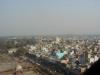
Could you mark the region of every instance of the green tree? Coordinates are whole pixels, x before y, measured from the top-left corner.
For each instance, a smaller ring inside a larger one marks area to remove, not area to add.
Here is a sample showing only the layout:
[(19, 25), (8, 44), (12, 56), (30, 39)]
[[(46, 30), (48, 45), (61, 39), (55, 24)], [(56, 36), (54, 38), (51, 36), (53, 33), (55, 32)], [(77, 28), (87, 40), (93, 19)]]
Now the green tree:
[(19, 48), (18, 49), (15, 53), (14, 55), (18, 57), (20, 56), (24, 56), (28, 51), (27, 49), (21, 47)]

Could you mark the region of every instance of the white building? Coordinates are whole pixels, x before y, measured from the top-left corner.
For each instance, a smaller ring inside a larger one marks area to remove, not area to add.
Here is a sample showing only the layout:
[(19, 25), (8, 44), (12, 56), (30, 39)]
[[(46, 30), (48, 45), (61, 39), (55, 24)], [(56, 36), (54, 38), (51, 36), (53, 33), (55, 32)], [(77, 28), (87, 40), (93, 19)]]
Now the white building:
[(11, 54), (15, 53), (17, 50), (16, 48), (12, 48), (8, 50), (8, 53)]
[(61, 38), (57, 37), (56, 38), (56, 43), (60, 43), (61, 42)]

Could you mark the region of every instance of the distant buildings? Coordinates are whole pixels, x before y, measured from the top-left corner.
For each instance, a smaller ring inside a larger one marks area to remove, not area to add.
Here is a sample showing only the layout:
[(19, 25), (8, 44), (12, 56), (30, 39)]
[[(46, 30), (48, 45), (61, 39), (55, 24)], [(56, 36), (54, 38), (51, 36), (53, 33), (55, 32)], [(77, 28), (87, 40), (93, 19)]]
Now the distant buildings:
[(8, 50), (8, 53), (11, 54), (15, 53), (17, 50), (17, 48), (12, 48)]

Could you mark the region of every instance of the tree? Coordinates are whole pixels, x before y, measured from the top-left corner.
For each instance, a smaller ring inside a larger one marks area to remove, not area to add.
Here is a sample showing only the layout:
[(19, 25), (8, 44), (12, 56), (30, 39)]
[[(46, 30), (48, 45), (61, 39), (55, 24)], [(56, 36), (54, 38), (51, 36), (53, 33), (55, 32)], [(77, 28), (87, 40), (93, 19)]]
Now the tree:
[(28, 51), (27, 49), (20, 47), (15, 53), (14, 55), (18, 57), (20, 56), (24, 56)]

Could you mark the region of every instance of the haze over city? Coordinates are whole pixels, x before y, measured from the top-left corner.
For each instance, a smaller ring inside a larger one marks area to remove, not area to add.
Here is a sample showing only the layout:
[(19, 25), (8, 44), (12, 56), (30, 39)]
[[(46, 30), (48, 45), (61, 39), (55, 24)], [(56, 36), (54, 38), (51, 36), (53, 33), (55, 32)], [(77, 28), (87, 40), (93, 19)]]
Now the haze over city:
[(22, 35), (33, 35), (50, 34), (100, 34), (100, 1), (98, 0), (0, 0), (0, 36), (5, 36)]
[(0, 75), (96, 75), (100, 75), (100, 71), (98, 72), (100, 64), (100, 0), (0, 0)]

